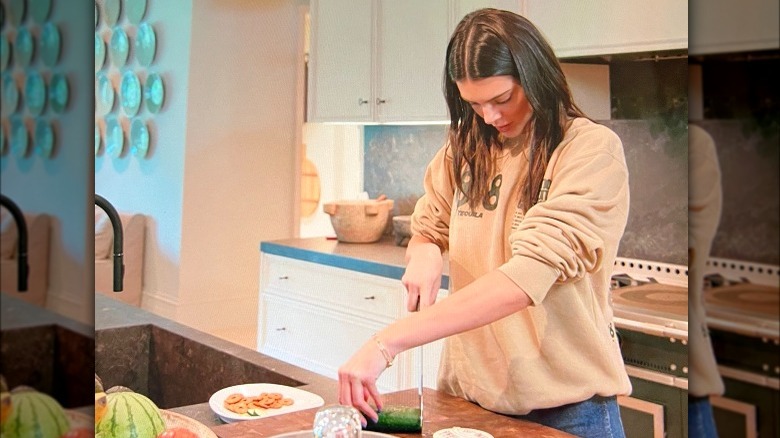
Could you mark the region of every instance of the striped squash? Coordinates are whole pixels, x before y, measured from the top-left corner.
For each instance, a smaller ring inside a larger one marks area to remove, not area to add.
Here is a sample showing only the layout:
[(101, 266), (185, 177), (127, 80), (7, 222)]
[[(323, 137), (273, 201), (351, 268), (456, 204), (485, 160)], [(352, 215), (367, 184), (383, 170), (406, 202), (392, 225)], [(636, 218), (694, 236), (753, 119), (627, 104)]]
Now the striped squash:
[(107, 392), (107, 409), (103, 417), (96, 426), (96, 434), (104, 438), (125, 438), (129, 437), (140, 438), (154, 438), (164, 431), (166, 426), (158, 407), (148, 398), (141, 394), (130, 391)]
[(25, 387), (21, 387), (11, 391), (11, 411), (2, 428), (2, 438), (26, 438), (30, 437), (43, 438), (58, 438), (69, 431), (70, 423), (61, 406), (55, 399), (48, 395)]

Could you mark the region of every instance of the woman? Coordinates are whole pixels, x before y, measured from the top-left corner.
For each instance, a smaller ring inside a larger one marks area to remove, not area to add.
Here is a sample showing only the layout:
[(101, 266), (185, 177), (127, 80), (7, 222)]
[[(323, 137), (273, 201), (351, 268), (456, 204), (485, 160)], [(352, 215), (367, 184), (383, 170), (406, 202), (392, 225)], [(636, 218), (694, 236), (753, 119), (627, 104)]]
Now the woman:
[[(444, 91), (451, 117), (448, 141), (430, 163), (424, 180), (425, 194), (417, 203), (412, 220), (413, 235), (406, 253), (407, 266), (402, 281), (408, 292), (407, 309), (420, 310), (380, 331), (366, 343), (339, 369), (339, 403), (353, 405), (373, 421), (378, 418), (370, 403), (382, 410), (382, 401), (374, 382), (399, 352), (446, 337), (439, 373), (439, 389), (479, 404), (492, 411), (534, 421), (581, 436), (624, 436), (615, 395), (629, 394), (631, 390), (615, 334), (609, 290), (612, 267), (627, 218), (629, 200), (628, 177), (621, 141), (612, 131), (585, 118), (574, 103), (555, 55), (538, 30), (524, 18), (506, 11), (483, 9), (467, 15), (457, 26), (447, 48)], [(442, 252), (449, 250), (451, 296), (434, 305), (442, 271)]]

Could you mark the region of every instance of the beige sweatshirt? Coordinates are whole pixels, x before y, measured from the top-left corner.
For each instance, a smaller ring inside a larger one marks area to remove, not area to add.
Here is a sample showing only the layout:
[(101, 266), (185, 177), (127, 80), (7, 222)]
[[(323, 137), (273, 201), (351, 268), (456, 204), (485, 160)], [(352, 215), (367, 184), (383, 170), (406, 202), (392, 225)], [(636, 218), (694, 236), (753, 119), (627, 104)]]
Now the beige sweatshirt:
[(606, 396), (631, 393), (631, 387), (615, 335), (609, 285), (619, 241), (626, 225), (629, 202), (628, 175), (621, 141), (613, 131), (585, 119), (575, 119), (567, 130), (563, 140), (553, 155), (545, 176), (551, 183), (547, 199), (526, 210), (518, 207), (522, 183), (528, 169), (526, 145), (522, 144), (501, 152), (492, 184), (491, 201), (471, 212), (467, 203), (458, 204), (451, 172), (451, 154), (444, 146), (429, 164), (424, 181), (425, 195), (417, 202), (412, 222), (413, 233), (427, 237), (449, 252), (451, 294), (483, 275), (497, 268), (525, 291), (533, 303), (530, 307), (490, 324), (446, 339), (439, 371), (439, 388), (496, 412), (521, 415), (535, 409), (553, 407), (584, 400), (596, 395)]
[(689, 262), (689, 355), (690, 359), (689, 392), (693, 396), (719, 395), (724, 393), (724, 385), (718, 370), (710, 339), (706, 321), (706, 314), (702, 294), (705, 267), (720, 219), (722, 204), (720, 169), (714, 142), (710, 135), (700, 127), (689, 124), (689, 234), (688, 238), (691, 258)]

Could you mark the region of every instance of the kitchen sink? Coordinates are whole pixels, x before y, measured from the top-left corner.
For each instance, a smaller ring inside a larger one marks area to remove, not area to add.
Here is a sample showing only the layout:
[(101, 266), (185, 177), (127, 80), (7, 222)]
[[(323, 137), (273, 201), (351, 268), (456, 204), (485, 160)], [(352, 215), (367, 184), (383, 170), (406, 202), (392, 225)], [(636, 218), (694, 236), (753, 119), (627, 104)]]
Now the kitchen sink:
[(103, 329), (95, 331), (95, 371), (102, 381), (106, 390), (115, 385), (124, 386), (149, 397), (161, 408), (167, 409), (209, 402), (210, 395), (224, 387), (247, 383), (271, 383), (295, 387), (303, 385), (303, 383), (225, 351), (170, 331), (153, 324), (145, 324)]
[(0, 372), (5, 378), (10, 389), (21, 385), (28, 386), (54, 397), (64, 408), (78, 408), (94, 404), (93, 389), (89, 382), (93, 381), (94, 357), (94, 339), (90, 333), (81, 333), (57, 324), (44, 323), (40, 325), (24, 324), (13, 327), (4, 327), (0, 333)]

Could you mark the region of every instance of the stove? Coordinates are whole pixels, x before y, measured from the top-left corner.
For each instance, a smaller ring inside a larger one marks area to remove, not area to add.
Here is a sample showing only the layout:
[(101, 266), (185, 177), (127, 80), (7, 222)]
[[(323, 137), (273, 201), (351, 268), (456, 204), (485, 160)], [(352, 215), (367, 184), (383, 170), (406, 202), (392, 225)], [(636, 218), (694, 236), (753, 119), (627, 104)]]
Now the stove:
[(656, 262), (617, 258), (611, 284), (615, 322), (625, 363), (633, 373), (646, 375), (645, 371), (652, 372), (656, 382), (673, 386), (687, 390), (688, 358), (688, 309), (687, 270), (685, 266), (664, 264)]
[(615, 326), (626, 370), (632, 384), (632, 395), (618, 398), (624, 423), (635, 433), (642, 435), (663, 436), (670, 438), (687, 436), (688, 344), (688, 312), (687, 267), (642, 260), (618, 258), (615, 263), (611, 284)]
[(780, 388), (780, 323), (780, 271), (777, 267), (716, 259), (711, 259), (708, 263), (708, 271), (703, 292), (708, 324), (715, 354), (720, 365), (726, 368), (726, 374), (733, 370), (755, 374), (753, 378), (760, 378), (762, 385), (772, 387), (776, 389)]
[(714, 352), (725, 387), (724, 395), (711, 398), (718, 430), (734, 431), (734, 424), (740, 425), (739, 436), (780, 436), (780, 422), (776, 415), (780, 401), (780, 322), (780, 269), (776, 266), (716, 258), (710, 258), (707, 263), (707, 269), (702, 293), (707, 314), (707, 323)]

